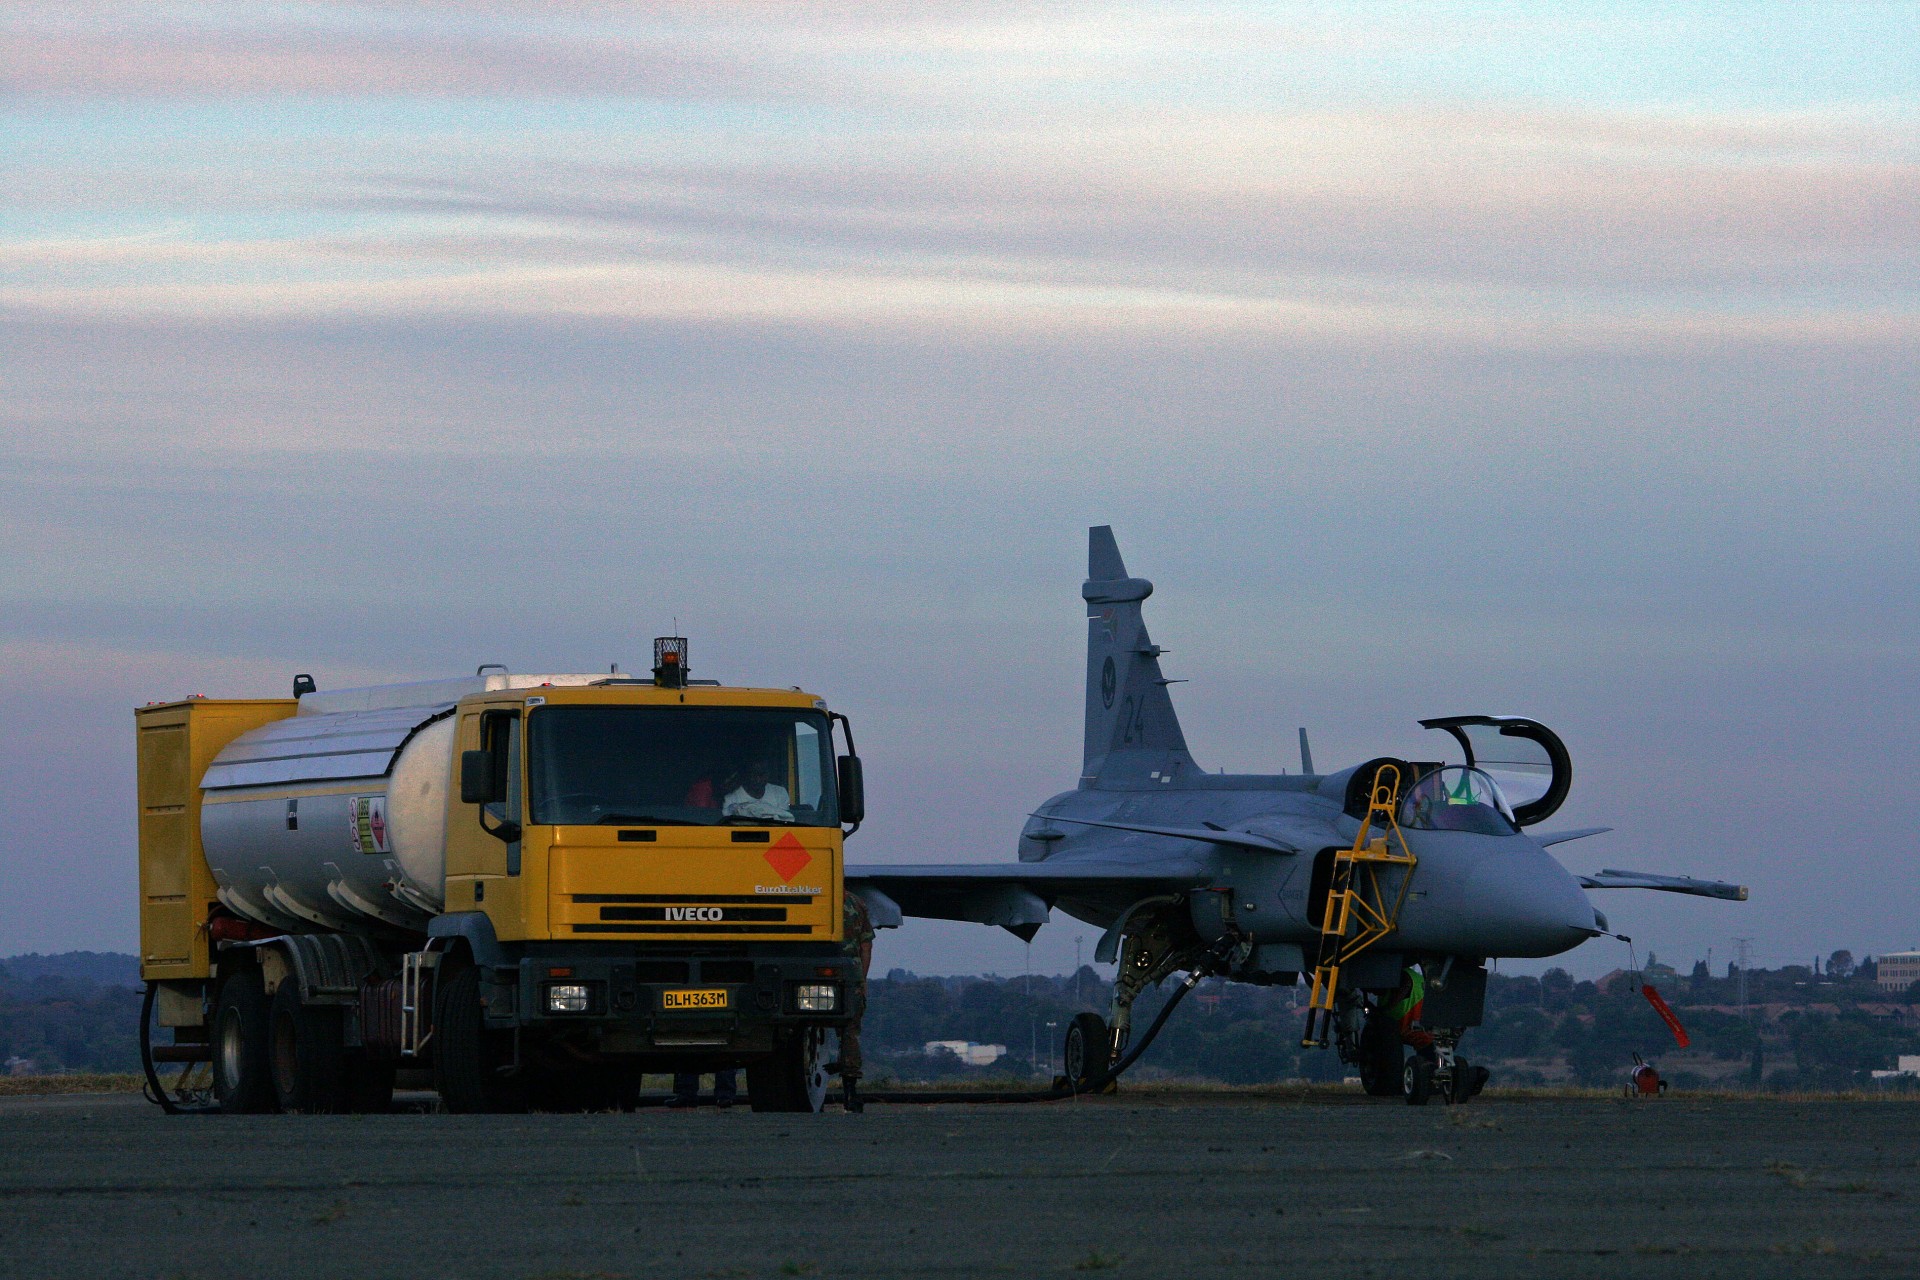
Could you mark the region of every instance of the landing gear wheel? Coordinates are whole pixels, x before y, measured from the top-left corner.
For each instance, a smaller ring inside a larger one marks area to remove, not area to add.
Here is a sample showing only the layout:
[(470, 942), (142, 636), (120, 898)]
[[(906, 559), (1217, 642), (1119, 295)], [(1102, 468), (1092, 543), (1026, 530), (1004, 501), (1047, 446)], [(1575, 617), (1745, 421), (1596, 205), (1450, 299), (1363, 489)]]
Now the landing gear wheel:
[(1455, 1104), (1465, 1104), (1477, 1091), (1474, 1086), (1480, 1070), (1464, 1059), (1456, 1057), (1454, 1061), (1450, 1080), (1449, 1101)]
[(213, 1038), (213, 1089), (221, 1109), (228, 1113), (264, 1113), (278, 1110), (269, 1061), (269, 1006), (261, 974), (250, 967), (232, 975), (222, 984), (215, 1008)]
[(1063, 1070), (1069, 1084), (1077, 1093), (1090, 1090), (1095, 1076), (1104, 1073), (1110, 1062), (1111, 1052), (1111, 1031), (1104, 1019), (1096, 1013), (1083, 1012), (1073, 1018), (1066, 1033), (1063, 1051)]
[(270, 1003), (270, 1060), (275, 1097), (281, 1111), (308, 1114), (333, 1114), (346, 1110), (347, 1098), (341, 1010), (334, 1006), (309, 1006), (301, 1002), (298, 982), (290, 976), (281, 982)]
[(438, 987), (435, 1003), (433, 1072), (435, 1087), (447, 1112), (461, 1113), (524, 1111), (524, 1090), (520, 1081), (503, 1076), (501, 1068), (509, 1064), (510, 1045), (504, 1036), (486, 1029), (479, 1000), (479, 971), (471, 965), (453, 971)]
[(820, 1028), (805, 1028), (779, 1037), (771, 1054), (747, 1065), (746, 1070), (750, 1106), (755, 1112), (819, 1112), (824, 1108), (830, 1077), (825, 1065), (833, 1058), (828, 1040), (829, 1032)]
[(1360, 1038), (1360, 1052), (1357, 1065), (1363, 1088), (1368, 1095), (1378, 1097), (1401, 1097), (1405, 1092), (1404, 1067), (1404, 1049), (1396, 1027), (1382, 1015), (1375, 1014), (1366, 1020)]
[(1433, 1094), (1434, 1076), (1434, 1064), (1424, 1056), (1416, 1054), (1407, 1059), (1404, 1069), (1404, 1087), (1407, 1104), (1414, 1106), (1425, 1106)]

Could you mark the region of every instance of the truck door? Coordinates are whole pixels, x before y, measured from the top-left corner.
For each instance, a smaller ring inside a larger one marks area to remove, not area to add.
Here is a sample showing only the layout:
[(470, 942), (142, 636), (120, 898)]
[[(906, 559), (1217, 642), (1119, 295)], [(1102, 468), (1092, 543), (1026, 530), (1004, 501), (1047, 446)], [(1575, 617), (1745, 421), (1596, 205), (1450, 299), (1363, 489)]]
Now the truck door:
[(518, 711), (497, 710), (484, 713), (481, 718), (481, 747), (489, 752), (495, 768), (493, 791), (495, 798), (483, 807), (495, 826), (514, 833), (513, 838), (503, 841), (505, 875), (514, 876), (521, 874), (522, 844), (518, 834), (523, 825), (523, 780), (520, 717)]

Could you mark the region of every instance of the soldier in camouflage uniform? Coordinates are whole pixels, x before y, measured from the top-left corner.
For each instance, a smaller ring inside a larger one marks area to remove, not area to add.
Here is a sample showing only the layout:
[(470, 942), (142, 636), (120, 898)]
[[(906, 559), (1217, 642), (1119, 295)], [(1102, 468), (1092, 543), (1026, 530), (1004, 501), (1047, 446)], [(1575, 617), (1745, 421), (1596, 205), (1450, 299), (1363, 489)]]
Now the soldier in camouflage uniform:
[(848, 1007), (852, 1021), (840, 1032), (840, 1056), (836, 1067), (841, 1079), (846, 1110), (857, 1113), (864, 1109), (858, 1091), (858, 1082), (862, 1074), (861, 1025), (865, 1011), (866, 977), (870, 965), (875, 932), (865, 903), (853, 892), (843, 894), (844, 904), (844, 951), (851, 957), (857, 957), (859, 964), (858, 979), (848, 984)]

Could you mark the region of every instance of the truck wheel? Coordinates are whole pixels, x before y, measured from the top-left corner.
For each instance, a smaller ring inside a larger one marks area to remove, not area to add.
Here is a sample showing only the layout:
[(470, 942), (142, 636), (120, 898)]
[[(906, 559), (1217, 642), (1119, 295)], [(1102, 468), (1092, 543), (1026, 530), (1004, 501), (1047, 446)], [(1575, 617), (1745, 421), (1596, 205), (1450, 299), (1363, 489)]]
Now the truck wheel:
[(831, 1057), (825, 1029), (809, 1028), (777, 1038), (773, 1052), (766, 1057), (746, 1066), (750, 1107), (757, 1112), (820, 1112), (824, 1107), (830, 1081), (825, 1066)]
[(479, 971), (471, 965), (457, 970), (438, 986), (435, 1004), (434, 1035), (434, 1083), (445, 1109), (457, 1113), (517, 1111), (526, 1109), (520, 1082), (502, 1076), (499, 1069), (510, 1062), (504, 1038), (486, 1029), (479, 1001)]
[(391, 1112), (395, 1085), (396, 1064), (390, 1060), (381, 1060), (361, 1056), (348, 1059), (346, 1066), (346, 1102), (348, 1111), (361, 1114), (383, 1114)]
[(290, 977), (281, 982), (270, 1002), (270, 1062), (275, 1096), (281, 1111), (308, 1114), (333, 1114), (346, 1110), (347, 1094), (341, 1011), (338, 1007), (305, 1005), (301, 1002), (298, 982)]
[(214, 1014), (213, 1045), (214, 1091), (221, 1110), (230, 1113), (263, 1113), (277, 1110), (269, 1062), (269, 1006), (259, 970), (248, 968), (232, 975), (221, 986)]
[(1095, 1075), (1104, 1071), (1110, 1065), (1112, 1034), (1107, 1022), (1097, 1013), (1083, 1012), (1075, 1016), (1069, 1025), (1063, 1048), (1063, 1071), (1076, 1091), (1087, 1091)]

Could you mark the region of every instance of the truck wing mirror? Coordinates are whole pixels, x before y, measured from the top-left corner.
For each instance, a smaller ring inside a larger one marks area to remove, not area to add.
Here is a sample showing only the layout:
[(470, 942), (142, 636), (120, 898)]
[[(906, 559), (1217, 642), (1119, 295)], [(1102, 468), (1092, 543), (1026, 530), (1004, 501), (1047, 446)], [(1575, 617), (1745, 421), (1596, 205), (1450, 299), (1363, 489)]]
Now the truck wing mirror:
[(463, 804), (484, 804), (494, 799), (492, 788), (494, 770), (492, 753), (485, 750), (468, 750), (461, 754), (460, 785), (460, 797)]
[(864, 820), (864, 795), (862, 763), (858, 756), (848, 755), (838, 758), (838, 782), (840, 817), (843, 822), (857, 826)]

